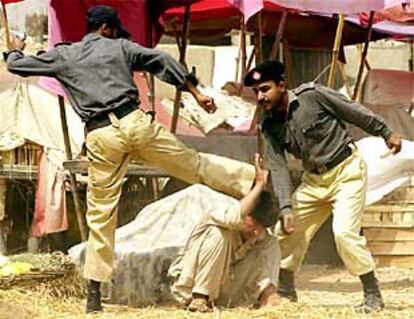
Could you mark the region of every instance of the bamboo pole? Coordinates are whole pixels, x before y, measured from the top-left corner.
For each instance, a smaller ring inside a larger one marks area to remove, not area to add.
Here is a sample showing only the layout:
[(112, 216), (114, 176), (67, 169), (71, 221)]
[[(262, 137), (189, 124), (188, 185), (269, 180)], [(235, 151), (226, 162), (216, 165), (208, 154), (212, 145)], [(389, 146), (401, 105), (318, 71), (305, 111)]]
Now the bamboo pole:
[[(257, 17), (258, 21), (257, 33), (255, 35), (255, 46), (256, 55), (255, 53), (256, 59), (256, 65), (262, 62), (263, 61), (262, 46), (263, 29), (262, 24), (262, 20), (261, 13), (259, 13)], [(257, 132), (257, 151), (261, 158), (263, 155), (263, 143), (260, 132)], [(259, 113), (260, 111), (258, 106), (256, 106), (255, 114), (254, 115), (250, 129), (252, 131), (257, 124), (259, 119)], [(250, 69), (250, 66), (248, 66), (248, 69)]]
[[(10, 33), (9, 29), (7, 15), (6, 6), (1, 0), (2, 10), (1, 18), (5, 29), (6, 45), (7, 49), (11, 49), (10, 37)], [(2, 219), (0, 222), (0, 254), (4, 254), (3, 255), (7, 254), (7, 237), (5, 224)]]
[(286, 23), (287, 21), (288, 11), (286, 10), (284, 10), (280, 21), (279, 24), (278, 29), (276, 34), (274, 43), (273, 43), (270, 55), (270, 59), (276, 59), (277, 57), (278, 52), (280, 44), (282, 40)]
[(10, 31), (8, 23), (8, 19), (7, 15), (6, 6), (2, 1), (0, 1), (2, 6), (2, 18), (5, 30), (6, 43), (7, 49), (11, 49), (10, 35)]
[(365, 41), (363, 50), (360, 63), (356, 82), (352, 99), (355, 100), (357, 99), (359, 93), (362, 80), (362, 77), (364, 69), (366, 58), (371, 37), (372, 33), (372, 29), (374, 18), (375, 11), (371, 11), (370, 13), (369, 22), (366, 40)]
[(247, 66), (247, 70), (250, 70), (253, 62), (253, 59), (256, 55), (256, 48), (254, 47), (248, 59)]
[(336, 66), (337, 65), (340, 46), (342, 41), (343, 30), (344, 26), (344, 15), (340, 13), (339, 17), (337, 29), (332, 53), (332, 57), (329, 75), (328, 78), (328, 87), (332, 88), (334, 83)]
[[(81, 237), (82, 242), (85, 242), (87, 239), (88, 230), (86, 225), (85, 216), (81, 211), (81, 207), (77, 187), (76, 175), (70, 172), (70, 185), (73, 196), (74, 201), (74, 205)], [(60, 95), (58, 97), (59, 102), (60, 114), (63, 135), (64, 139), (65, 149), (67, 160), (73, 160), (70, 142), (66, 115), (64, 97)]]
[(283, 55), (285, 63), (287, 79), (287, 84), (289, 88), (295, 87), (296, 83), (293, 70), (293, 60), (291, 52), (289, 43), (287, 39), (286, 38), (283, 42)]
[[(151, 111), (155, 113), (155, 82), (154, 75), (150, 73), (149, 75), (148, 86), (148, 99), (151, 109)], [(149, 27), (149, 39), (150, 47), (152, 48), (154, 47), (153, 32), (153, 24), (151, 19), (150, 18)]]
[[(186, 66), (185, 60), (187, 44), (188, 39), (189, 35), (190, 17), (190, 11), (191, 5), (187, 3), (185, 10), (183, 25), (181, 44), (179, 48), (180, 50), (179, 62), (183, 65)], [(182, 90), (177, 88), (176, 91), (174, 103), (174, 107), (172, 120), (171, 127), (171, 132), (174, 133), (176, 132), (179, 114), (179, 110), (181, 101)]]
[(241, 59), (241, 71), (242, 69), (241, 75), (241, 79), (244, 79), (245, 74), (246, 76), (247, 67), (247, 63), (246, 40), (246, 28), (244, 19), (244, 15), (241, 15), (240, 20), (241, 39), (240, 43)]
[[(241, 53), (241, 82), (239, 88), (236, 95), (240, 96), (244, 87), (243, 82), (243, 80), (247, 72), (247, 68), (248, 68), (247, 64), (247, 60), (246, 39), (246, 27), (244, 23), (244, 15), (240, 15), (240, 45), (239, 50)], [(253, 57), (253, 51), (251, 57), (252, 59)], [(255, 52), (256, 50), (256, 46), (254, 50)]]
[(350, 98), (351, 94), (352, 94), (350, 85), (344, 68), (344, 64), (340, 62), (338, 62), (338, 67), (344, 84), (348, 95)]
[[(260, 12), (257, 15), (257, 32), (255, 35), (255, 46), (254, 44), (255, 50), (255, 54), (256, 64), (262, 63), (263, 59), (263, 46), (262, 39), (263, 35), (262, 16)], [(248, 63), (247, 67), (247, 71), (250, 69), (249, 64), (251, 63)]]

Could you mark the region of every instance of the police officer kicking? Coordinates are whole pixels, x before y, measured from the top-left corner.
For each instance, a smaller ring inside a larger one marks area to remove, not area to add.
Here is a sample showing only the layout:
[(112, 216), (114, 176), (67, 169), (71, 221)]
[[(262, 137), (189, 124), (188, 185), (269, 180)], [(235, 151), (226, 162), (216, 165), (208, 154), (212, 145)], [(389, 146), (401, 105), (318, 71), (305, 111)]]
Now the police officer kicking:
[[(384, 120), (360, 104), (349, 100), (336, 91), (313, 83), (305, 84), (294, 90), (288, 92), (284, 76), (284, 65), (277, 61), (266, 61), (249, 72), (244, 79), (244, 84), (255, 91), (258, 104), (263, 111), (260, 120), (260, 128), (264, 143), (264, 156), (267, 167), (270, 171), (276, 193), (279, 198), (281, 213), (281, 227), (279, 235), (282, 256), (278, 292), (280, 296), (297, 302), (297, 295), (294, 284), (294, 274), (300, 267), (312, 237), (331, 214), (333, 214), (333, 231), (337, 250), (347, 269), (354, 275), (359, 276), (363, 286), (364, 298), (362, 303), (356, 307), (357, 311), (366, 313), (384, 308), (379, 285), (374, 273), (375, 265), (372, 257), (366, 246), (366, 240), (360, 233), (366, 193), (366, 165), (360, 153), (348, 135), (345, 122), (354, 124), (373, 136), (381, 136), (392, 153), (398, 153), (401, 149), (401, 136), (389, 129)], [(303, 161), (304, 172), (302, 183), (292, 195), (292, 186), (285, 156), (285, 150)]]
[(123, 27), (115, 9), (111, 7), (101, 5), (90, 8), (87, 13), (87, 33), (82, 40), (71, 45), (60, 45), (44, 53), (34, 56), (23, 54), (24, 42), (16, 38), (13, 41), (12, 49), (4, 54), (9, 72), (24, 76), (40, 75), (54, 77), (62, 84), (74, 109), (84, 122), (87, 132), (86, 143), (88, 162), (87, 222), (90, 229), (85, 260), (84, 277), (89, 280), (86, 312), (102, 311), (100, 287), (102, 282), (110, 282), (113, 274), (115, 232), (118, 211), (117, 207), (121, 194), (123, 180), (130, 160), (136, 159), (158, 167), (170, 175), (191, 183), (202, 183), (227, 194), (239, 198), (249, 193), (254, 179), (254, 166), (244, 163), (210, 154), (199, 153), (187, 147), (172, 134), (139, 108), (139, 93), (133, 79), (133, 71), (147, 71), (168, 83), (189, 91), (201, 107), (208, 112), (214, 112), (216, 107), (212, 98), (201, 94), (197, 87), (197, 80), (177, 61), (162, 51), (146, 48), (127, 40), (129, 34)]

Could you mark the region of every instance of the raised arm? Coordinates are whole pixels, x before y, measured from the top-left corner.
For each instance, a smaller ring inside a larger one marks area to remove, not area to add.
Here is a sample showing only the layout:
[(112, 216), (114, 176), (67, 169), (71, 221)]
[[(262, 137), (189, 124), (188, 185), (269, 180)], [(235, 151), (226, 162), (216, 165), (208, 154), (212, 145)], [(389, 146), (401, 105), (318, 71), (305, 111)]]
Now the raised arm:
[(256, 206), (260, 196), (261, 192), (266, 188), (268, 176), (268, 171), (261, 168), (261, 166), (259, 154), (255, 154), (255, 180), (254, 185), (250, 192), (243, 198), (242, 198), (240, 202), (240, 206), (241, 216), (245, 216), (250, 214)]
[(196, 78), (186, 70), (184, 66), (182, 65), (166, 52), (154, 49), (146, 48), (126, 40), (124, 40), (123, 44), (126, 51), (133, 70), (146, 71), (154, 75), (163, 81), (178, 87), (191, 93), (196, 100), (200, 107), (211, 113), (215, 111), (216, 107), (212, 98), (201, 94), (197, 88), (198, 82)]
[(377, 136), (381, 136), (384, 140), (389, 148), (395, 153), (398, 153), (401, 149), (401, 138), (400, 134), (391, 131), (383, 119), (361, 104), (350, 100), (334, 90), (323, 87), (317, 87), (317, 93), (326, 109), (339, 118), (344, 121), (355, 125), (372, 135)]
[(25, 56), (23, 52), (25, 45), (24, 41), (14, 37), (13, 36), (11, 50), (4, 53), (4, 57), (7, 64), (7, 68), (9, 72), (22, 76), (55, 76), (60, 68), (63, 66), (59, 53), (56, 49), (41, 54), (36, 56), (31, 55)]

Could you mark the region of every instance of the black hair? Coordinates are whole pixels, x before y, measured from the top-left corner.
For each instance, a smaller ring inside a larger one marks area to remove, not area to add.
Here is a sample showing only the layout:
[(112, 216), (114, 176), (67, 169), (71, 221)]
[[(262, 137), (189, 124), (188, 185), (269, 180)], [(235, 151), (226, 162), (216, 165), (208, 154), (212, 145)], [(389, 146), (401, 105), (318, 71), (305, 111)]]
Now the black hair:
[(260, 195), (257, 203), (250, 215), (252, 217), (261, 225), (264, 227), (271, 227), (277, 222), (276, 202), (274, 197), (272, 193), (268, 191), (262, 191)]
[(87, 33), (90, 33), (95, 32), (106, 22), (92, 18), (88, 18), (87, 21)]

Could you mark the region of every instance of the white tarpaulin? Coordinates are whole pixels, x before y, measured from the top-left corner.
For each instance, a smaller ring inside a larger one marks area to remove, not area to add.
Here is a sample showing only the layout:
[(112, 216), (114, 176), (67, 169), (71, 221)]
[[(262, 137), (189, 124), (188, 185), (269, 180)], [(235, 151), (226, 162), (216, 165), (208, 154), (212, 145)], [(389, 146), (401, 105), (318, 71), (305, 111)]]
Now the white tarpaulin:
[[(201, 109), (191, 94), (184, 92), (182, 96), (182, 101), (184, 105), (184, 108), (180, 109), (180, 116), (190, 124), (201, 130), (204, 134), (208, 134), (214, 129), (225, 123), (233, 127), (237, 127), (241, 123), (248, 122), (250, 123), (253, 118), (255, 111), (255, 105), (250, 103), (235, 95), (230, 96), (224, 91), (217, 90), (213, 88), (210, 87), (206, 88), (200, 88), (203, 94), (213, 97), (216, 105), (217, 105), (217, 111), (211, 114), (208, 113)], [(169, 113), (173, 114), (173, 101), (167, 99), (163, 99), (162, 103)]]
[[(219, 209), (229, 201), (234, 201), (234, 199), (202, 185), (193, 185), (145, 207), (133, 221), (125, 226), (117, 229), (115, 249), (116, 259), (116, 270), (114, 276), (114, 283), (109, 285), (108, 292), (110, 302), (131, 305), (151, 304), (169, 299), (169, 282), (166, 276), (171, 261), (185, 244), (192, 230), (202, 217)], [(72, 248), (69, 253), (78, 266), (82, 267), (84, 261), (85, 245), (81, 244)]]
[[(65, 151), (60, 116), (58, 100), (57, 96), (50, 93), (43, 89), (31, 84), (24, 80), (20, 80), (15, 87), (0, 92), (0, 107), (1, 111), (0, 122), (0, 151), (7, 151), (23, 145), (26, 139), (50, 149)], [(83, 125), (80, 119), (74, 112), (71, 106), (67, 103), (66, 112), (72, 150), (73, 154), (78, 154), (84, 139), (84, 134)]]
[(384, 158), (381, 157), (389, 151), (383, 139), (378, 137), (369, 137), (360, 140), (356, 143), (367, 164), (368, 174), (368, 188), (366, 201), (366, 205), (370, 205), (378, 201), (398, 187), (409, 184), (411, 177), (414, 176), (414, 141), (403, 140), (402, 148), (401, 152), (396, 155), (390, 155)]

